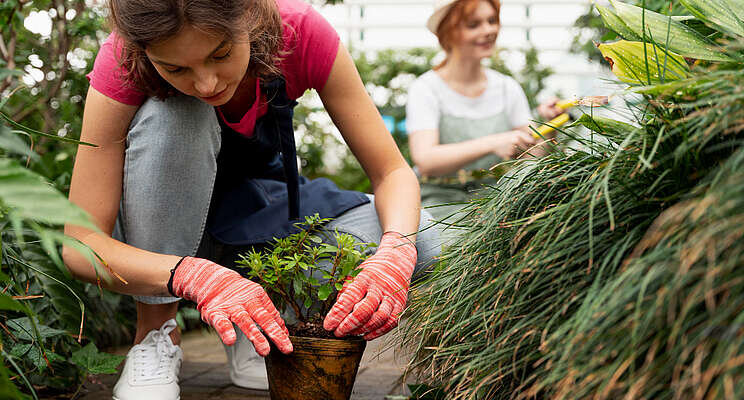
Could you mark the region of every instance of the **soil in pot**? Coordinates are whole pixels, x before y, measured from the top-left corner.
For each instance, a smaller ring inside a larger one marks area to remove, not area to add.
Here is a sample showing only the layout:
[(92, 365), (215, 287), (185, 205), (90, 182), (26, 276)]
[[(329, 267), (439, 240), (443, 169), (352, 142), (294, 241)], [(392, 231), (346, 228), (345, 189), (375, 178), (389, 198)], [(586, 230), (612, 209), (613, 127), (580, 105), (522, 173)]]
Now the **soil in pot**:
[(272, 400), (349, 400), (351, 395), (358, 368), (367, 342), (360, 337), (335, 338), (321, 326), (317, 327), (325, 337), (320, 338), (314, 337), (294, 336), (295, 333), (301, 333), (307, 329), (313, 330), (313, 327), (301, 326), (299, 327), (290, 327), (290, 338), (294, 347), (294, 352), (286, 356), (272, 345), (272, 350), (265, 360), (269, 382), (269, 392)]

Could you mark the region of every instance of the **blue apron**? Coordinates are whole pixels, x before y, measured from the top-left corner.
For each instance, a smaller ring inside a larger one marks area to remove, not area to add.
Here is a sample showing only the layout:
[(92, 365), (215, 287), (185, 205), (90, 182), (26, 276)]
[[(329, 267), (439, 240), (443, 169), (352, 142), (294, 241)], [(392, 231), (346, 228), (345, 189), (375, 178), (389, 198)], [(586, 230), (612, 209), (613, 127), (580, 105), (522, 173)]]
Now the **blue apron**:
[(298, 170), (292, 117), (297, 102), (287, 97), (284, 78), (277, 78), (261, 85), (261, 89), (269, 103), (267, 113), (256, 121), (253, 137), (248, 138), (222, 124), (222, 143), (218, 160), (217, 177), (207, 225), (208, 232), (221, 243), (231, 245), (248, 245), (268, 242), (274, 238), (284, 238), (299, 230), (293, 225), (303, 217), (317, 213), (323, 218), (334, 218), (352, 208), (369, 202), (369, 198), (363, 193), (338, 189), (330, 180), (323, 178), (311, 180), (299, 175)]

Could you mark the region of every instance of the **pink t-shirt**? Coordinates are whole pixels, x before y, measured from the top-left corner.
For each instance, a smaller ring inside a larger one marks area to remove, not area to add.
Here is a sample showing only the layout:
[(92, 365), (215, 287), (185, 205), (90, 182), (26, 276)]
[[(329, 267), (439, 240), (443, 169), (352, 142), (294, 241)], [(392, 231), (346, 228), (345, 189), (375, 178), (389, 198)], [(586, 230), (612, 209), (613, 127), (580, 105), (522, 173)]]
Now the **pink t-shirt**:
[[(308, 4), (301, 0), (276, 0), (283, 23), (284, 50), (285, 54), (279, 66), (281, 72), (286, 81), (288, 97), (298, 99), (308, 89), (323, 89), (337, 54), (339, 43), (339, 36), (330, 24)], [(126, 84), (122, 78), (122, 72), (118, 65), (116, 52), (117, 35), (112, 32), (101, 47), (96, 58), (93, 69), (87, 76), (91, 86), (106, 96), (123, 103), (131, 105), (141, 105), (146, 99), (145, 94)], [(247, 136), (252, 136), (256, 120), (266, 113), (266, 102), (262, 95), (259, 101), (254, 102), (246, 111), (241, 121), (233, 123), (226, 121), (218, 107), (218, 113), (225, 123), (236, 131)], [(256, 93), (260, 95), (260, 87), (257, 79)]]

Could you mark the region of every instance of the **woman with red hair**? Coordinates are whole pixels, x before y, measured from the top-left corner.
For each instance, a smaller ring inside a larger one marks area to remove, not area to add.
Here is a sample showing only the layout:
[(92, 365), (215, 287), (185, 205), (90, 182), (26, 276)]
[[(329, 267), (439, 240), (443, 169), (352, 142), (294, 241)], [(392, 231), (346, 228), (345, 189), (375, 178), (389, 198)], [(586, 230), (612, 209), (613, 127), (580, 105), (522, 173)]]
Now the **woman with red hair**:
[[(426, 25), (437, 37), (447, 56), (443, 62), (417, 79), (410, 89), (407, 107), (407, 127), (412, 158), (421, 177), (422, 193), (422, 204), (426, 206), (440, 205), (429, 210), (437, 221), (457, 222), (453, 215), (462, 207), (451, 203), (465, 203), (471, 196), (470, 192), (484, 182), (472, 180), (473, 172), (489, 168), (500, 161), (520, 157), (527, 150), (538, 144), (539, 140), (534, 138), (528, 125), (532, 118), (528, 102), (522, 89), (514, 79), (482, 66), (482, 60), (492, 57), (500, 26), (500, 0), (441, 0), (436, 3), (434, 12), (429, 18)], [(549, 103), (538, 106), (538, 113), (544, 118), (549, 119), (559, 114), (560, 110)], [(537, 155), (543, 150), (538, 148), (530, 150), (530, 154)]]

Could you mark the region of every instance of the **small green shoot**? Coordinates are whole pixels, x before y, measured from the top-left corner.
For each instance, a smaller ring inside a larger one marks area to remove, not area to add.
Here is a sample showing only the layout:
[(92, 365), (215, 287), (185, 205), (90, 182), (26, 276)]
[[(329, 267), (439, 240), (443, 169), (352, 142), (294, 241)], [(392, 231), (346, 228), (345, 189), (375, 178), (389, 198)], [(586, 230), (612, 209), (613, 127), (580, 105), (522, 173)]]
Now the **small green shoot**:
[[(288, 237), (274, 240), (270, 247), (260, 250), (254, 249), (239, 255), (237, 266), (244, 269), (247, 277), (261, 284), (271, 297), (278, 309), (282, 312), (291, 307), (300, 322), (307, 322), (316, 315), (325, 316), (335, 301), (338, 292), (346, 281), (356, 276), (360, 272), (359, 266), (368, 256), (368, 252), (375, 244), (357, 242), (353, 236), (335, 231), (331, 232), (323, 227), (331, 220), (316, 215), (306, 217), (304, 222), (295, 224), (301, 231)], [(323, 269), (320, 265), (330, 265), (330, 270)]]

